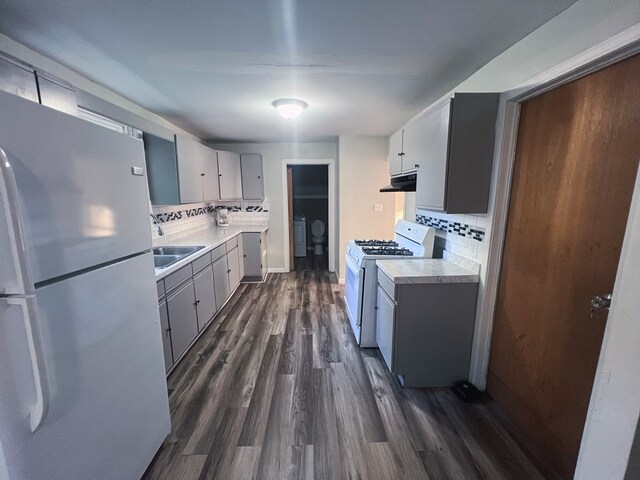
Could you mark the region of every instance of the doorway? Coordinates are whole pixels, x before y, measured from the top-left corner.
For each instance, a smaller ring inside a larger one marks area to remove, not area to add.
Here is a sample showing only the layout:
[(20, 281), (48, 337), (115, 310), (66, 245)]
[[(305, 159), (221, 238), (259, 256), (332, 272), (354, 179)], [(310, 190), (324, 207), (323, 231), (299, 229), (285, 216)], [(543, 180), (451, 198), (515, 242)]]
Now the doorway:
[(335, 240), (337, 231), (335, 225), (335, 201), (336, 189), (334, 160), (283, 160), (283, 181), (285, 228), (285, 270), (322, 270), (335, 271)]
[(288, 165), (289, 190), (288, 194), (291, 205), (290, 213), (293, 219), (293, 240), (290, 244), (290, 259), (293, 255), (292, 270), (328, 270), (328, 238), (331, 233), (328, 227), (329, 221), (328, 190), (328, 165)]
[(527, 100), (522, 105), (498, 294), (496, 303), (487, 390), (521, 428), (526, 430), (541, 451), (567, 479), (573, 475), (580, 446), (608, 313), (606, 307), (590, 312), (592, 297), (612, 293), (640, 158), (640, 140), (636, 133), (640, 118), (640, 93), (636, 80), (640, 74), (640, 57), (636, 56)]

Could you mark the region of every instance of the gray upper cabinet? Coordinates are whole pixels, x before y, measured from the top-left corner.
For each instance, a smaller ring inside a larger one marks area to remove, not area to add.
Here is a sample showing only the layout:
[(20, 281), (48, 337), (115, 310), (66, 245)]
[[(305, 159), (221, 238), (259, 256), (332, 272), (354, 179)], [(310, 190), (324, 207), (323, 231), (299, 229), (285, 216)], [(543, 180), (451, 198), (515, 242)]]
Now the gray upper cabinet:
[(448, 102), (435, 108), (413, 124), (415, 132), (412, 150), (417, 153), (414, 157), (406, 145), (407, 133), (405, 129), (405, 152), (407, 157), (411, 155), (409, 163), (417, 165), (416, 200), (416, 207), (431, 210), (443, 211), (449, 213), (486, 213), (488, 208), (495, 137), (495, 126), (499, 97), (498, 93), (458, 93)]
[(56, 78), (38, 71), (37, 74), (40, 97), (41, 104), (60, 111), (73, 115), (78, 115), (76, 94), (71, 85)]
[(7, 92), (35, 102), (39, 102), (38, 88), (35, 73), (32, 69), (28, 69), (6, 58), (0, 57), (0, 89)]
[(403, 139), (404, 130), (400, 130), (394, 134), (390, 137), (389, 144), (389, 152), (388, 156), (389, 170), (389, 174), (392, 176), (402, 174)]
[(242, 191), (241, 168), (240, 155), (236, 153), (218, 151), (217, 156), (219, 183), (220, 200), (242, 200)]
[(175, 205), (185, 203), (196, 203), (219, 200), (217, 161), (216, 151), (189, 138), (176, 135), (174, 142), (144, 132), (143, 137), (149, 186), (150, 198), (153, 205)]
[(241, 154), (242, 199), (249, 200), (264, 200), (263, 168), (262, 156), (258, 154)]
[(203, 201), (202, 175), (203, 157), (203, 151), (201, 148), (201, 144), (187, 137), (176, 135), (175, 144), (178, 167), (178, 175), (180, 198), (180, 203), (194, 203)]
[(176, 151), (174, 142), (144, 132), (143, 139), (145, 151), (145, 157), (150, 198), (152, 205), (175, 205), (180, 203), (180, 191), (178, 181), (178, 167), (176, 159)]
[(217, 152), (214, 150), (204, 145), (200, 145), (201, 153), (201, 175), (203, 198), (204, 201), (214, 201), (220, 199), (217, 161)]

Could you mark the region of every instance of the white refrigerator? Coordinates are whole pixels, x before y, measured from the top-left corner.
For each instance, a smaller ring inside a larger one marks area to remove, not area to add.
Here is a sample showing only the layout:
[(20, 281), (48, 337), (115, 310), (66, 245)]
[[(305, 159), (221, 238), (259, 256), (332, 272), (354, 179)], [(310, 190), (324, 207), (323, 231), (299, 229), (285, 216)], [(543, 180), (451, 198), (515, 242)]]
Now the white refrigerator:
[(153, 262), (143, 144), (138, 140), (0, 91), (0, 480), (140, 479), (171, 428)]

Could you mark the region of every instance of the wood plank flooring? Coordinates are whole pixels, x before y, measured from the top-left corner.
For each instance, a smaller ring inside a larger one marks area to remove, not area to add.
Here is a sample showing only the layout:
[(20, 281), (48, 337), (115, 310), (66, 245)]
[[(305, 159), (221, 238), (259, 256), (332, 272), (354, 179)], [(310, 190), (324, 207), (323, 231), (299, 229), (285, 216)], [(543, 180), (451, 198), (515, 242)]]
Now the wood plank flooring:
[(285, 274), (270, 274), (265, 283), (241, 285), (224, 309), (169, 377), (172, 431), (143, 478), (179, 480), (230, 479), (466, 479), (538, 479), (559, 477), (541, 460), (491, 400), (473, 404), (462, 403), (449, 389), (401, 389), (374, 349), (359, 349), (354, 340), (344, 311), (343, 290), (328, 271), (300, 270)]

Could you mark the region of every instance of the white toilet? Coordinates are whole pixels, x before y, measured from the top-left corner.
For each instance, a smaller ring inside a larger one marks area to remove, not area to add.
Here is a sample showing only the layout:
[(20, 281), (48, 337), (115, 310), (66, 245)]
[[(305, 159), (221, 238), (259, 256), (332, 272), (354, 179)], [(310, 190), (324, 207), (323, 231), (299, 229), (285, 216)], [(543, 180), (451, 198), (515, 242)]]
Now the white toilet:
[(312, 242), (314, 247), (314, 255), (323, 255), (323, 245), (326, 241), (325, 230), (325, 223), (318, 219), (311, 223)]

